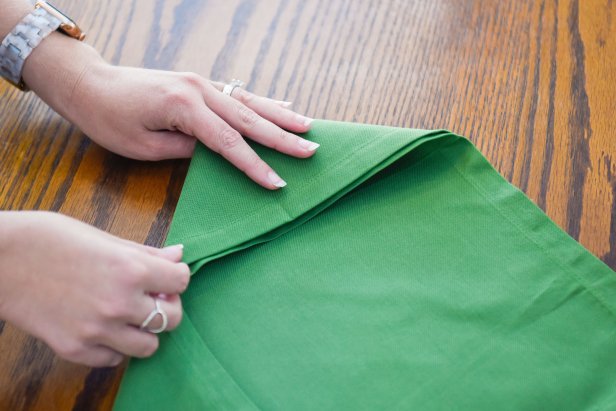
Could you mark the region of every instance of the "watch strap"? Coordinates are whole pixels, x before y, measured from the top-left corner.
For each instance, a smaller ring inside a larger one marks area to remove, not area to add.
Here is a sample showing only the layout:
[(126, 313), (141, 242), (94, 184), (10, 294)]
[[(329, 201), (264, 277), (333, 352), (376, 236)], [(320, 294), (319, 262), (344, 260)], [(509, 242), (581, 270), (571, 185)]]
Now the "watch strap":
[(22, 79), (22, 72), (25, 61), (31, 53), (41, 42), (45, 38), (60, 27), (61, 21), (42, 8), (36, 8), (24, 18), (5, 38), (0, 45), (0, 75), (8, 80), (8, 81), (22, 89), (26, 89), (25, 85)]

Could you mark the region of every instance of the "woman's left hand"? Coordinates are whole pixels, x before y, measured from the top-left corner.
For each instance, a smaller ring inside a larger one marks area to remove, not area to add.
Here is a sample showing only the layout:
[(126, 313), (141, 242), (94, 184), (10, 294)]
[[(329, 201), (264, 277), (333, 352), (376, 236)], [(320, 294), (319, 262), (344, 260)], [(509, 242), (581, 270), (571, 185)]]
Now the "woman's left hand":
[(235, 88), (230, 96), (222, 93), (223, 84), (211, 82), (193, 73), (181, 73), (114, 66), (103, 64), (89, 69), (76, 89), (73, 100), (80, 103), (72, 105), (70, 115), (72, 119), (91, 139), (110, 150), (127, 157), (143, 160), (155, 160), (190, 157), (197, 139), (225, 158), (259, 184), (272, 190), (284, 186), (284, 182), (254, 151), (244, 140), (243, 136), (288, 155), (303, 158), (313, 156), (318, 145), (295, 135), (290, 132), (302, 133), (309, 130), (311, 120), (286, 108), (285, 103), (254, 95), (240, 88)]
[(311, 157), (319, 145), (294, 135), (309, 131), (311, 120), (288, 109), (288, 103), (257, 96), (237, 87), (230, 96), (222, 93), (223, 84), (210, 81), (194, 73), (183, 73), (116, 66), (107, 63), (89, 46), (54, 32), (35, 49), (24, 67), (24, 78), (29, 86), (57, 111), (80, 128), (83, 132), (100, 145), (123, 156), (143, 160), (156, 160), (191, 157), (197, 139), (225, 158), (254, 181), (268, 189), (277, 189), (287, 184), (255, 152), (246, 142), (243, 136), (288, 155), (301, 158)]

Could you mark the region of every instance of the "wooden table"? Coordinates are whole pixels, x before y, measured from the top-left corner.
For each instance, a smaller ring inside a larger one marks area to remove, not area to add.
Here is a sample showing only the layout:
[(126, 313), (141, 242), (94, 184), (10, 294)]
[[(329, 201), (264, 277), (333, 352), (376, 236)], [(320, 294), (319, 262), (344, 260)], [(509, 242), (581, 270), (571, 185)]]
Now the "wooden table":
[[(446, 128), (470, 137), (497, 169), (541, 207), (558, 224), (611, 267), (616, 268), (616, 138), (611, 122), (616, 112), (616, 2), (609, 0), (478, 1), (330, 0), (109, 0), (57, 1), (57, 5), (73, 16), (89, 32), (89, 41), (109, 60), (118, 64), (197, 72), (209, 78), (225, 80), (235, 77), (246, 80), (249, 91), (295, 102), (295, 109), (312, 117), (419, 128)], [(0, 210), (41, 209), (66, 213), (124, 238), (159, 246), (164, 240), (188, 166), (187, 160), (147, 164), (124, 159), (102, 150), (31, 94), (24, 95), (4, 83), (0, 84)], [(59, 360), (45, 345), (0, 322), (0, 410), (41, 409), (110, 409), (123, 369), (89, 369)]]

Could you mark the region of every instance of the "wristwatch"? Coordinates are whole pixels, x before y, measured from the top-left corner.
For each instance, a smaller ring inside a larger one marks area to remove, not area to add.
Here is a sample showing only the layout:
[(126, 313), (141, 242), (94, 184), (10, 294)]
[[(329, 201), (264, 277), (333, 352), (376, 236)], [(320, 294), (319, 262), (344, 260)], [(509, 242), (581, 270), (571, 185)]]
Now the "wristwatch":
[(26, 59), (31, 53), (48, 35), (57, 30), (66, 35), (80, 41), (84, 41), (85, 35), (75, 22), (46, 1), (37, 1), (33, 9), (6, 37), (0, 45), (0, 75), (10, 83), (24, 91), (28, 90), (22, 78), (22, 70)]

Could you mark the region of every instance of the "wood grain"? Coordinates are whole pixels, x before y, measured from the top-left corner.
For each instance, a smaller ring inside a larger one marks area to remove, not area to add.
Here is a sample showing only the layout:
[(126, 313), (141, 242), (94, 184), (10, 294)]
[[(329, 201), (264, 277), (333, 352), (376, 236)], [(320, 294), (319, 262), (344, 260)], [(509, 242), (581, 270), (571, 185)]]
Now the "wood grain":
[[(346, 0), (110, 0), (56, 1), (57, 5), (76, 18), (89, 33), (89, 42), (113, 63), (195, 72), (213, 79), (227, 80), (233, 77), (247, 80), (247, 88), (257, 93), (295, 102), (295, 108), (313, 117), (419, 128), (447, 128), (469, 137), (504, 176), (528, 194), (558, 224), (611, 267), (616, 267), (616, 137), (611, 129), (616, 107), (616, 3), (611, 0), (460, 1)], [(0, 210), (40, 209), (62, 212), (123, 237), (157, 246), (163, 243), (189, 162), (138, 163), (103, 151), (31, 94), (25, 95), (2, 83), (0, 89)], [(0, 410), (110, 409), (123, 369), (87, 369), (58, 360), (43, 344), (0, 322)]]

